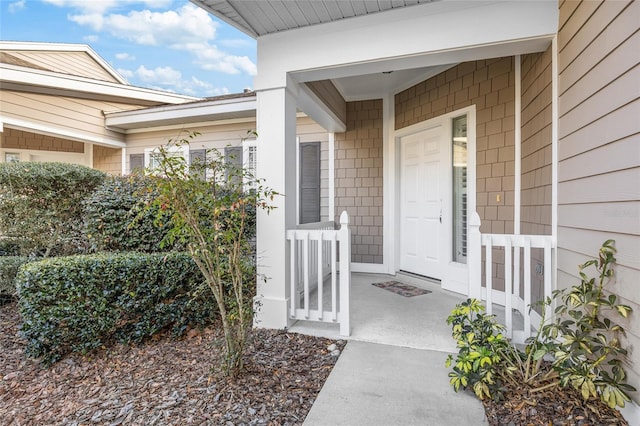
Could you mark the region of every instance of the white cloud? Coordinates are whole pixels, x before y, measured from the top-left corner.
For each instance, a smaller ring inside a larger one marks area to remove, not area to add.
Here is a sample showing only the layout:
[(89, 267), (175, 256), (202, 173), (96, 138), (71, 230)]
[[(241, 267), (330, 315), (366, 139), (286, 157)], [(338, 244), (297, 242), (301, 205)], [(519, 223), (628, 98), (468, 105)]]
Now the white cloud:
[(14, 13), (18, 12), (22, 10), (26, 7), (26, 0), (21, 0), (8, 4), (8, 9), (9, 13)]
[(99, 37), (96, 35), (88, 35), (83, 37), (84, 40), (90, 43), (94, 43), (98, 41)]
[(121, 75), (130, 80), (143, 83), (145, 87), (161, 90), (197, 96), (216, 96), (230, 93), (229, 89), (225, 87), (220, 88), (194, 77), (183, 79), (181, 72), (170, 67), (158, 67), (150, 69), (142, 65), (134, 71), (121, 68), (117, 70)]
[[(185, 52), (195, 57), (195, 63), (203, 69), (231, 74), (245, 73), (252, 76), (256, 74), (256, 66), (249, 57), (233, 55), (219, 49), (216, 45), (212, 44), (216, 36), (217, 23), (213, 21), (207, 12), (191, 4), (187, 4), (177, 9), (160, 12), (153, 12), (149, 10), (132, 11), (127, 14), (103, 14), (90, 12), (68, 16), (69, 19), (81, 25), (88, 26), (95, 31), (105, 31), (118, 38), (125, 39), (140, 45), (165, 46), (171, 49)], [(230, 45), (236, 44), (240, 41), (230, 41)], [(72, 1), (70, 0), (47, 0), (51, 1)]]
[(87, 13), (104, 13), (109, 10), (120, 7), (124, 5), (129, 6), (136, 4), (136, 3), (145, 5), (146, 7), (159, 8), (169, 6), (173, 0), (42, 0), (59, 7), (69, 7), (77, 9)]
[(124, 77), (128, 79), (130, 79), (134, 77), (134, 72), (130, 70), (119, 68), (116, 71)]
[(136, 59), (135, 56), (125, 52), (121, 53), (116, 53), (115, 55), (116, 59), (121, 60), (127, 61), (131, 61)]
[(131, 11), (127, 14), (112, 14), (86, 13), (70, 15), (69, 19), (81, 25), (86, 25), (97, 31), (104, 30), (119, 38), (123, 38), (141, 45), (176, 45), (214, 39), (217, 25), (210, 17), (206, 11), (191, 4), (187, 4), (178, 9), (161, 12), (153, 12), (149, 10)]

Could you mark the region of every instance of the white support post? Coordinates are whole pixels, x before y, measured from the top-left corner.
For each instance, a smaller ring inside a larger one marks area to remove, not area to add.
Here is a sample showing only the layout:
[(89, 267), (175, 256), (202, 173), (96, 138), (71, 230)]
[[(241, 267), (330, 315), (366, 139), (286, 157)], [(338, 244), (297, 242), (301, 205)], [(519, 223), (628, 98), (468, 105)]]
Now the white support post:
[(343, 336), (350, 336), (350, 307), (351, 259), (351, 244), (349, 224), (349, 217), (346, 211), (342, 211), (340, 218), (341, 225), (339, 234), (340, 248), (340, 263), (339, 267), (340, 273), (340, 285), (339, 289), (340, 295), (340, 334)]
[(480, 229), (481, 221), (478, 213), (474, 211), (471, 215), (468, 226), (468, 238), (469, 246), (467, 262), (468, 260), (469, 281), (469, 297), (481, 300), (482, 296), (481, 259), (481, 252), (482, 248), (481, 243), (481, 236)]
[[(257, 159), (257, 177), (265, 179), (266, 185), (282, 195), (276, 196), (272, 204), (275, 208), (268, 213), (260, 208), (257, 213), (257, 254), (258, 280), (257, 285), (255, 325), (259, 327), (282, 329), (289, 327), (289, 298), (295, 296), (290, 293), (290, 247), (286, 239), (286, 229), (295, 229), (296, 221), (296, 145), (296, 107), (295, 94), (287, 87), (280, 87), (257, 91), (257, 143), (260, 154)], [(260, 277), (267, 277), (266, 282)]]

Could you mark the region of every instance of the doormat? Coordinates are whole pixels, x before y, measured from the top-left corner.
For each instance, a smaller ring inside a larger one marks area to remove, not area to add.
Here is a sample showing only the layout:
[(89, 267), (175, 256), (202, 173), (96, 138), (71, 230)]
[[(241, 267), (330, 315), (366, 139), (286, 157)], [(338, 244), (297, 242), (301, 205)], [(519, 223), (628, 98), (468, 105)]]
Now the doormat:
[(431, 291), (422, 289), (414, 286), (396, 281), (387, 281), (389, 282), (375, 283), (371, 284), (375, 286), (406, 297), (411, 297), (431, 293)]

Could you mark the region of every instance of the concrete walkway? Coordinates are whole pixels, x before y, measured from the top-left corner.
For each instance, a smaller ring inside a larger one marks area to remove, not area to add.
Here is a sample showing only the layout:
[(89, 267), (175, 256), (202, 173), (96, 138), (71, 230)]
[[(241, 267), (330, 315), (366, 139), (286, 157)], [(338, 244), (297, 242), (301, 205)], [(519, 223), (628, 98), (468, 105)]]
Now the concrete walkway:
[(448, 353), (357, 341), (349, 341), (304, 422), (304, 426), (363, 425), (371, 426), (438, 425), (487, 425), (482, 403), (470, 393), (464, 392), (455, 393), (449, 383), (448, 372), (444, 365)]

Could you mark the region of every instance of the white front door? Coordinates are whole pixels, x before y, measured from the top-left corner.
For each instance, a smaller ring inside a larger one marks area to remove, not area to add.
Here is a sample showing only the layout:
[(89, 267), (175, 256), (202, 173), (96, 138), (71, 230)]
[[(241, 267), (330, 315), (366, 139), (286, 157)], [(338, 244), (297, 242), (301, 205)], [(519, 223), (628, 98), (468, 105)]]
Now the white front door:
[(400, 171), (401, 180), (400, 187), (400, 231), (401, 235), (400, 252), (400, 269), (406, 271), (438, 279), (443, 279), (444, 271), (446, 237), (444, 216), (448, 198), (447, 191), (448, 140), (442, 123), (433, 127), (400, 138), (400, 150), (401, 154)]

